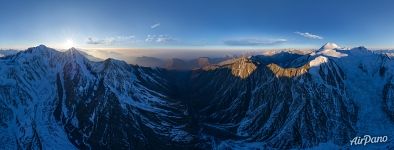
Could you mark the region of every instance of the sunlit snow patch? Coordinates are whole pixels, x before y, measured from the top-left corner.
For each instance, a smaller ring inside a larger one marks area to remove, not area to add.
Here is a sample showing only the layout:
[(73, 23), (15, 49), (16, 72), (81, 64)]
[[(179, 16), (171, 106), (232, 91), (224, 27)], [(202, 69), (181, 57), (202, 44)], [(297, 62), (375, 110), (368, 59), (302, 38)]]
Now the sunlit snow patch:
[(335, 50), (340, 49), (340, 48), (337, 44), (333, 43), (328, 43), (326, 44), (320, 48), (318, 52), (317, 53), (318, 55), (322, 55), (326, 56), (339, 58), (348, 56), (347, 54), (341, 53)]

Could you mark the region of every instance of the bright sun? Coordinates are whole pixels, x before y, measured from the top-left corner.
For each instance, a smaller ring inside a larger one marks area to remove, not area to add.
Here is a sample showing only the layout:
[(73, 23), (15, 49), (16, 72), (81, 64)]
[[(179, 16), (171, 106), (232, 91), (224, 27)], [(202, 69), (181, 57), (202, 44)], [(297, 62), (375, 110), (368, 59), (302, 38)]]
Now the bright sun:
[(67, 39), (64, 45), (65, 48), (70, 48), (74, 46), (74, 43), (72, 39)]

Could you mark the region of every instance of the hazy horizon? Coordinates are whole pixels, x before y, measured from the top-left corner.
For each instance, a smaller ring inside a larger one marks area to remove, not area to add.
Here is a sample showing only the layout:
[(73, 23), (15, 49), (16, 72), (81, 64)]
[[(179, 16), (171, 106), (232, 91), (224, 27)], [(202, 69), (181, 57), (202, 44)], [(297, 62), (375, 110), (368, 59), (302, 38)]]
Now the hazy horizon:
[[(306, 48), (289, 47), (277, 48), (255, 48), (251, 47), (237, 48), (199, 48), (144, 48), (84, 48), (74, 47), (77, 49), (87, 53), (92, 56), (103, 60), (108, 58), (112, 58), (126, 61), (127, 62), (133, 62), (135, 59), (145, 57), (157, 58), (163, 60), (177, 58), (185, 60), (191, 60), (202, 57), (219, 58), (239, 56), (246, 55), (257, 55), (262, 54), (266, 52), (272, 51), (293, 50), (307, 51), (312, 50), (316, 50), (320, 48), (323, 44), (321, 46)], [(64, 49), (53, 47), (43, 44), (32, 46), (25, 48), (18, 49), (12, 48), (0, 48), (0, 50), (15, 50), (22, 51), (35, 46), (44, 45), (51, 48), (61, 51), (65, 51), (70, 48)], [(373, 50), (394, 50), (391, 48), (366, 48)], [(345, 48), (355, 48), (353, 47), (344, 46), (339, 44), (340, 47)], [(358, 45), (354, 47), (359, 47)]]

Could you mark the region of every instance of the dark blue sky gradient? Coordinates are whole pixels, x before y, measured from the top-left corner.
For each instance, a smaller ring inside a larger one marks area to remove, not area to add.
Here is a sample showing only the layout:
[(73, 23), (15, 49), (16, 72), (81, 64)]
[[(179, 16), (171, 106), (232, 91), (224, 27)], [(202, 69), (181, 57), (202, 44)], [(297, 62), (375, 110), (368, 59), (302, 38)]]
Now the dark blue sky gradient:
[[(73, 0), (64, 1), (56, 0), (51, 1), (29, 0), (22, 1), (14, 0), (6, 1), (0, 0), (0, 48), (27, 47), (42, 44), (60, 48), (65, 47), (65, 41), (73, 40), (73, 46), (88, 48), (227, 48), (252, 48), (315, 47), (327, 42), (334, 42), (348, 47), (363, 45), (376, 48), (383, 47), (394, 47), (394, 1), (374, 0), (365, 1), (355, 0), (249, 0), (158, 0), (132, 0), (128, 1), (112, 0), (97, 0), (93, 1)], [(303, 36), (294, 32), (313, 34), (323, 39)], [(228, 44), (230, 40), (235, 42), (240, 44)], [(161, 24), (154, 28), (150, 27), (156, 24)]]

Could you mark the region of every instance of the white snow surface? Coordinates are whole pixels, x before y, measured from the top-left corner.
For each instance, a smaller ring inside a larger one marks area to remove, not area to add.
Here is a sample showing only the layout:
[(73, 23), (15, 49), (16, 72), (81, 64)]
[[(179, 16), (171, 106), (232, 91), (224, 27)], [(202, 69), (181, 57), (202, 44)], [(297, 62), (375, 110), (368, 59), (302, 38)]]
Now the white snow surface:
[(335, 49), (341, 48), (336, 44), (334, 43), (329, 43), (331, 42), (327, 43), (320, 48), (320, 50)]
[(342, 53), (339, 52), (333, 49), (327, 49), (320, 51), (316, 54), (320, 54), (326, 56), (334, 57), (339, 58), (348, 56), (348, 54)]
[(317, 57), (311, 61), (309, 63), (310, 67), (315, 67), (319, 66), (323, 63), (327, 63), (328, 61), (327, 57), (321, 56), (319, 56)]
[[(394, 62), (384, 55), (376, 54), (372, 51), (370, 51), (363, 47), (348, 49), (341, 49), (335, 44), (330, 44), (322, 47), (326, 48), (317, 53), (318, 55), (331, 56), (330, 61), (334, 61), (342, 70), (345, 74), (346, 77), (344, 81), (346, 85), (348, 94), (354, 101), (358, 107), (358, 116), (357, 125), (355, 129), (357, 132), (357, 136), (361, 137), (365, 135), (378, 136), (387, 136), (391, 139), (394, 138), (394, 123), (383, 110), (383, 88), (390, 80), (394, 74)], [(364, 146), (350, 146), (350, 148), (363, 149), (385, 149), (388, 144), (393, 145), (393, 140), (390, 139), (388, 143), (371, 144)], [(379, 70), (383, 65), (387, 69), (385, 77), (379, 74)], [(321, 145), (316, 149), (320, 149), (322, 145)]]

